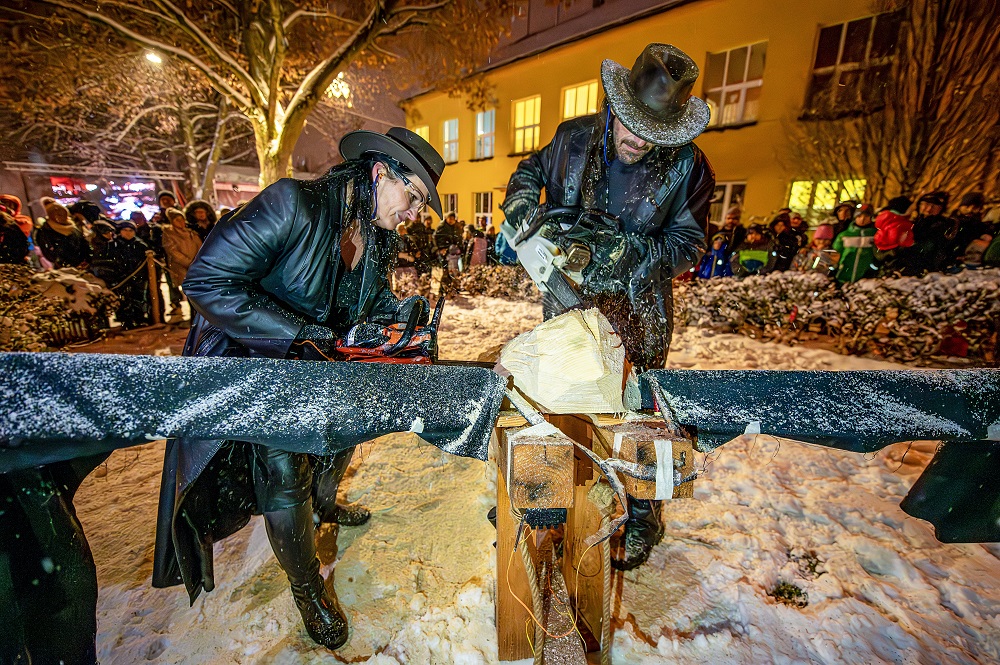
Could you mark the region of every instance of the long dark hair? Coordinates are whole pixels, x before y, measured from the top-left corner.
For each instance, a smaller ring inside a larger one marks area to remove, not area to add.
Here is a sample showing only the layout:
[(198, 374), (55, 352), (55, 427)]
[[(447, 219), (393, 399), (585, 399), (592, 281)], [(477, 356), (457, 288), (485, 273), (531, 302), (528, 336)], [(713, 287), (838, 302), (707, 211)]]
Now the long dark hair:
[[(396, 179), (398, 173), (408, 177), (415, 174), (401, 162), (382, 153), (370, 152), (355, 160), (346, 161), (333, 167), (315, 181), (324, 184), (339, 197), (343, 197), (342, 233), (353, 220), (358, 220), (365, 247), (374, 249), (375, 254), (372, 258), (377, 265), (384, 266), (390, 273), (394, 270), (398, 256), (398, 234), (393, 230), (382, 229), (374, 224), (375, 210), (374, 183), (371, 175), (373, 166), (378, 162), (388, 165), (387, 178)], [(353, 196), (350, 201), (346, 201), (347, 183), (352, 183)]]

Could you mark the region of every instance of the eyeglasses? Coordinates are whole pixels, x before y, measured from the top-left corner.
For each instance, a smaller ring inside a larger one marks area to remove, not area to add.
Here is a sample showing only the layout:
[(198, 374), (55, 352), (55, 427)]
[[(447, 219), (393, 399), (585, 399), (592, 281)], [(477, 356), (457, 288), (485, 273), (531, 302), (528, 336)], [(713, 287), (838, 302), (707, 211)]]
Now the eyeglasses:
[(423, 195), (405, 175), (391, 168), (393, 173), (401, 179), (404, 183), (404, 189), (408, 195), (410, 203), (409, 209), (414, 211), (418, 214), (426, 209), (427, 202)]

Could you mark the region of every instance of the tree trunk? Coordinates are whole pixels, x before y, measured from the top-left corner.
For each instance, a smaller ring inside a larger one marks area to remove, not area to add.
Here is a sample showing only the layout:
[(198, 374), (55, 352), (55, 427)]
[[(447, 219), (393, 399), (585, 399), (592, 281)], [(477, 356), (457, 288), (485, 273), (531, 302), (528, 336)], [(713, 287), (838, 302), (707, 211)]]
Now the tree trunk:
[(213, 207), (217, 207), (217, 199), (214, 184), (214, 180), (221, 157), (222, 151), (226, 141), (226, 126), (228, 110), (228, 98), (222, 97), (219, 105), (218, 118), (211, 146), (205, 167), (203, 178), (200, 188), (200, 192), (196, 193), (198, 197), (208, 201)]
[(267, 186), (284, 177), (289, 177), (293, 176), (292, 163), (292, 152), (301, 130), (292, 137), (290, 133), (277, 128), (269, 132), (262, 123), (254, 122), (255, 145), (260, 167), (259, 185), (262, 190)]
[(184, 144), (184, 151), (185, 169), (187, 176), (189, 189), (195, 197), (200, 197), (199, 189), (202, 183), (201, 170), (197, 155), (197, 144), (194, 125), (188, 111), (188, 107), (184, 104), (180, 104), (178, 113)]

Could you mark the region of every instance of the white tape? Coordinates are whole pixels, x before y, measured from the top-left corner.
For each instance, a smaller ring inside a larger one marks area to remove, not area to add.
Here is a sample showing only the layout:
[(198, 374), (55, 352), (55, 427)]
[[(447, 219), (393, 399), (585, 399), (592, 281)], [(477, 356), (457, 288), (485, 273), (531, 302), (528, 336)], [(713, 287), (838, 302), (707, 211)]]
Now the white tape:
[(654, 440), (654, 446), (656, 454), (655, 500), (668, 500), (672, 499), (674, 487), (673, 481), (674, 477), (672, 446), (672, 441), (668, 440)]
[(614, 433), (613, 448), (613, 457), (620, 458), (620, 453), (624, 434), (619, 432)]
[(753, 421), (748, 423), (743, 434), (748, 435), (756, 435), (761, 433), (761, 425), (760, 421)]

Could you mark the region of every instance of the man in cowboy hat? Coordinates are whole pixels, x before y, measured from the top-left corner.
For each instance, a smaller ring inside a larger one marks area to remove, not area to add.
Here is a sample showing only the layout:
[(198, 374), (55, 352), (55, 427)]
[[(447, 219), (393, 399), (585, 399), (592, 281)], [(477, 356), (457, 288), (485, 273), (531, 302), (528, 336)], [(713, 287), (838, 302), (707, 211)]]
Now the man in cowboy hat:
[[(339, 148), (346, 161), (314, 181), (280, 179), (236, 211), (224, 216), (205, 240), (182, 285), (195, 313), (183, 355), (253, 357), (322, 360), (332, 355), (335, 340), (361, 321), (383, 325), (407, 320), (419, 297), (398, 301), (388, 288), (388, 273), (397, 252), (396, 226), (416, 219), (426, 206), (442, 215), (436, 186), (445, 165), (440, 155), (416, 133), (396, 127), (383, 134), (360, 130), (344, 135)], [(262, 514), (272, 549), (290, 582), (292, 594), (310, 637), (332, 650), (347, 642), (349, 626), (333, 592), (324, 585), (314, 545), (314, 519), (349, 526), (363, 524), (370, 516), (364, 508), (336, 504), (337, 490), (354, 450), (319, 457), (245, 442), (177, 439), (169, 443), (165, 457), (152, 585), (162, 587), (184, 583), (193, 602), (201, 590), (213, 590), (212, 544), (246, 525), (250, 513)]]
[[(502, 208), (509, 222), (516, 227), (539, 205), (541, 190), (545, 188), (547, 205), (604, 210), (620, 220), (618, 227), (600, 235), (611, 240), (595, 243), (590, 266), (585, 270), (582, 296), (606, 314), (623, 338), (629, 360), (640, 369), (663, 368), (671, 337), (673, 309), (671, 279), (696, 264), (705, 248), (705, 233), (714, 186), (714, 173), (704, 154), (692, 142), (709, 124), (709, 110), (704, 101), (690, 95), (700, 70), (690, 57), (672, 45), (649, 44), (630, 70), (609, 59), (602, 63), (601, 77), (606, 99), (600, 113), (562, 122), (550, 144), (520, 163), (509, 182)], [(660, 502), (630, 499), (630, 517), (625, 529), (625, 558), (614, 563), (617, 568), (630, 569), (642, 564), (663, 533), (657, 517)], [(545, 298), (546, 318), (562, 313), (554, 299)]]

